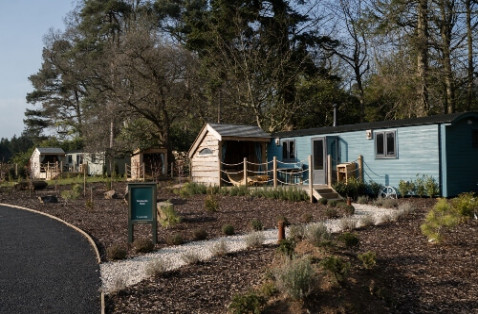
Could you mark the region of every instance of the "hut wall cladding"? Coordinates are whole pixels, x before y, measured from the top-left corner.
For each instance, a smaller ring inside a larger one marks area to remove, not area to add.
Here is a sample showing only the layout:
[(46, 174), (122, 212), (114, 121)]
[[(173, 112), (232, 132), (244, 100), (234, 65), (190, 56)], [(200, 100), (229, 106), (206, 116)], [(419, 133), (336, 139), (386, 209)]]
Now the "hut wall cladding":
[[(219, 161), (219, 141), (212, 134), (208, 132), (203, 140), (197, 149), (191, 161), (191, 169), (193, 174), (193, 181), (198, 183), (202, 183), (208, 185), (219, 185), (219, 167), (218, 169)], [(206, 148), (212, 151), (212, 154), (202, 155), (199, 153)]]

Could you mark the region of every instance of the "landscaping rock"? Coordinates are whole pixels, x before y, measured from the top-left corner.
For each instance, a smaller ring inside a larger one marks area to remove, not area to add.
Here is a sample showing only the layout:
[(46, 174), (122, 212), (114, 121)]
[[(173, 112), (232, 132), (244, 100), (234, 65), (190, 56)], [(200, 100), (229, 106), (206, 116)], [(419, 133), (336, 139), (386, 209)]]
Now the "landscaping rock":
[(56, 196), (52, 195), (46, 195), (44, 196), (39, 196), (38, 198), (40, 202), (40, 203), (44, 204), (49, 203), (58, 203), (58, 198)]
[(115, 190), (110, 190), (104, 193), (104, 198), (107, 199), (118, 199), (119, 197)]

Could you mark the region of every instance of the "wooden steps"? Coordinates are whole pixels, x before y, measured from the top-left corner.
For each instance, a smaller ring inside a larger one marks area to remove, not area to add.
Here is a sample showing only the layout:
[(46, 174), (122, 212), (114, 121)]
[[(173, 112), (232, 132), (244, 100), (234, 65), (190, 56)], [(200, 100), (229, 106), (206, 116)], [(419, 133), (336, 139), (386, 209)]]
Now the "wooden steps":
[(313, 191), (313, 197), (317, 200), (324, 198), (328, 200), (343, 200), (343, 198), (331, 187), (326, 186), (328, 185), (320, 185), (318, 186), (314, 186)]

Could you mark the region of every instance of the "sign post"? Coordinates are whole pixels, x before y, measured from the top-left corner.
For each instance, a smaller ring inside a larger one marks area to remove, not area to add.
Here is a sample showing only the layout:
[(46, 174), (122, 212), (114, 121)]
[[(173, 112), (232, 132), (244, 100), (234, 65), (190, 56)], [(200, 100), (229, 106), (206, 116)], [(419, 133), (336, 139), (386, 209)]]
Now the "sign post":
[(131, 243), (134, 241), (134, 224), (139, 223), (152, 223), (153, 244), (157, 244), (157, 216), (156, 211), (157, 189), (155, 183), (128, 183), (128, 204), (129, 208), (128, 219), (128, 242)]

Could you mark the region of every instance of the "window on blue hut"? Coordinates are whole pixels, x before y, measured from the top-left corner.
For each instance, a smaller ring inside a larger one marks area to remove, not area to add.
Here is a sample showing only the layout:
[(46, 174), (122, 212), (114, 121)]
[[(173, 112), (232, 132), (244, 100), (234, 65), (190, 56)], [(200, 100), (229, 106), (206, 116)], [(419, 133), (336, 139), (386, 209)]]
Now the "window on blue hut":
[(383, 132), (374, 132), (375, 140), (376, 154), (376, 158), (397, 158), (396, 143), (396, 131), (385, 131)]
[(295, 141), (291, 140), (287, 140), (289, 141), (283, 141), (282, 145), (283, 157), (283, 161), (295, 161)]

